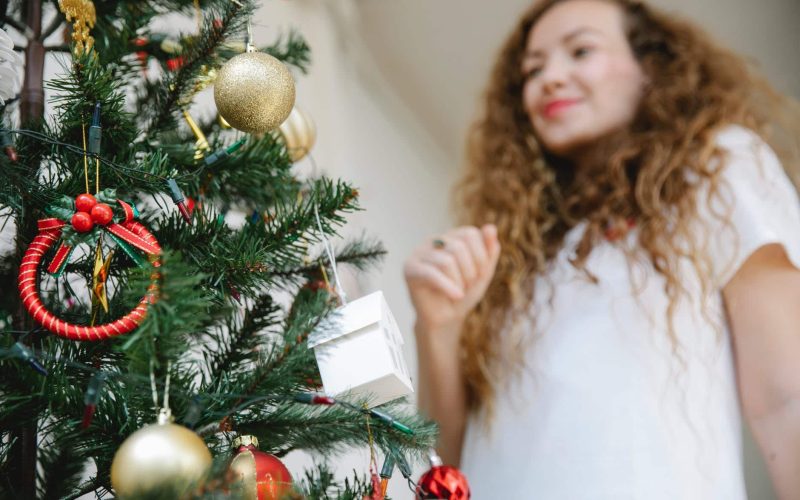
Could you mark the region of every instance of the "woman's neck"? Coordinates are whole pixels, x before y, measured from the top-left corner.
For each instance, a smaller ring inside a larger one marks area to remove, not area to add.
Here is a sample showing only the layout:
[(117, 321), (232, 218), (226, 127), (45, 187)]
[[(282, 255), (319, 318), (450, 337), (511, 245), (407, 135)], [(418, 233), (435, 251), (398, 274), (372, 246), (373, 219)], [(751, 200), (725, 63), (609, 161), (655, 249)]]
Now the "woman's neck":
[(602, 137), (583, 144), (576, 145), (568, 152), (564, 154), (559, 158), (558, 163), (564, 165), (569, 165), (574, 169), (576, 173), (584, 173), (588, 175), (599, 170), (605, 169), (609, 158), (625, 144), (628, 134), (624, 131), (616, 131), (608, 134)]

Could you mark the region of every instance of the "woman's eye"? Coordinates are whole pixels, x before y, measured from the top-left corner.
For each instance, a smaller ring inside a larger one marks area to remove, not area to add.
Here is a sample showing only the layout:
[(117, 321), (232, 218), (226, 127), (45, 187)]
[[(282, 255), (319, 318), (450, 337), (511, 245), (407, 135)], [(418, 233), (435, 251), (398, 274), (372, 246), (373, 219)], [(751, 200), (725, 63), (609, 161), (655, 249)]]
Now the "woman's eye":
[(524, 72), (524, 76), (526, 80), (531, 79), (536, 77), (541, 73), (542, 69), (541, 67), (533, 67)]
[(573, 50), (573, 57), (578, 58), (582, 58), (591, 53), (592, 49), (592, 48), (587, 46), (583, 46), (577, 48)]

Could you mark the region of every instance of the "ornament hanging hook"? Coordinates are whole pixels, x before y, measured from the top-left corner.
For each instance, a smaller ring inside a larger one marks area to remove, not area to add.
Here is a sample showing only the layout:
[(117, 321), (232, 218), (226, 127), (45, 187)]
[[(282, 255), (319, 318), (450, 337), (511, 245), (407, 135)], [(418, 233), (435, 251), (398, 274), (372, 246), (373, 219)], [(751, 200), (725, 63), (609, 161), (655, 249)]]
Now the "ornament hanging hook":
[[(252, 42), (253, 38), (252, 33), (252, 29), (251, 18), (252, 17), (248, 16), (246, 27), (245, 52), (249, 53), (251, 52), (255, 52), (256, 50)], [(234, 4), (241, 8), (245, 6), (237, 0), (231, 0)]]
[(249, 53), (257, 51), (253, 43), (253, 37), (252, 26), (250, 18), (248, 18), (247, 22), (246, 31), (247, 29), (245, 48), (245, 52)]
[(167, 373), (165, 382), (165, 386), (163, 404), (159, 408), (157, 389), (154, 370), (154, 362), (151, 358), (150, 363), (150, 376), (152, 395), (154, 404), (154, 408), (158, 411), (158, 416), (157, 420), (159, 424), (171, 423), (173, 419), (169, 405), (169, 394), (171, 365), (171, 361), (167, 361)]
[(158, 397), (156, 384), (154, 370), (154, 363), (152, 359), (150, 361), (150, 377), (152, 396), (154, 405), (154, 409), (158, 410), (159, 408), (158, 401)]

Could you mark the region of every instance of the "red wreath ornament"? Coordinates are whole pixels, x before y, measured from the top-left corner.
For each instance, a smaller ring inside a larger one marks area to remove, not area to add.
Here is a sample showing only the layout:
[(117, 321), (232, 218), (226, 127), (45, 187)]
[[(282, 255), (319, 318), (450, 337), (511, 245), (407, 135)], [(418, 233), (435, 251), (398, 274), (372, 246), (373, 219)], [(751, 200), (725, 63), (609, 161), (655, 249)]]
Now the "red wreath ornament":
[[(143, 297), (132, 311), (113, 322), (92, 326), (76, 325), (58, 318), (44, 306), (39, 295), (38, 284), (39, 266), (45, 253), (62, 237), (62, 232), (71, 220), (72, 228), (81, 233), (89, 231), (83, 221), (88, 204), (95, 206), (94, 197), (87, 202), (86, 195), (82, 195), (75, 205), (67, 198), (72, 211), (77, 205), (78, 211), (73, 214), (56, 209), (60, 217), (38, 220), (39, 232), (25, 252), (19, 269), (18, 284), (21, 301), (36, 322), (54, 334), (74, 340), (102, 340), (132, 332), (145, 318), (148, 307), (158, 299), (160, 274), (156, 271), (151, 274), (150, 283)], [(135, 254), (135, 249), (146, 254), (154, 268), (160, 266), (159, 256), (162, 251), (155, 236), (142, 224), (134, 220), (135, 209), (122, 200), (116, 200), (121, 208), (122, 215), (119, 222), (109, 219), (105, 213), (98, 216), (92, 210), (92, 225), (96, 224), (95, 231), (104, 231), (136, 261), (141, 262), (142, 258)], [(62, 242), (47, 269), (49, 273), (58, 275), (62, 272), (73, 249), (67, 242)], [(101, 196), (106, 199), (112, 191)]]

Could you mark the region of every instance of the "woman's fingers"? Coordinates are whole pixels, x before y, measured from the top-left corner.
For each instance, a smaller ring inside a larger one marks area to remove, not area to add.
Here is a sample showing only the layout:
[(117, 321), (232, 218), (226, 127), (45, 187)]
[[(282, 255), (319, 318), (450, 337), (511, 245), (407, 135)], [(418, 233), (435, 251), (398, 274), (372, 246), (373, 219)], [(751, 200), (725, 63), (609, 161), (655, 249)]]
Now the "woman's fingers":
[(432, 248), (423, 250), (420, 255), (419, 260), (435, 267), (445, 274), (452, 282), (462, 289), (465, 287), (464, 279), (455, 256), (451, 253), (442, 249), (434, 249)]
[(500, 254), (501, 249), (496, 226), (492, 224), (486, 224), (480, 230), (483, 237), (483, 240), (488, 252), (492, 270), (495, 268)]
[(494, 273), (500, 251), (496, 226), (486, 225), (481, 228), (469, 226), (453, 229), (433, 240), (419, 247), (407, 262), (405, 273), (411, 287), (422, 286), (441, 293), (452, 300), (458, 301), (467, 296), (469, 291), (474, 288), (476, 293), (482, 293)]
[(434, 249), (434, 252), (447, 252), (453, 256), (460, 272), (461, 278), (465, 286), (469, 286), (478, 275), (478, 271), (475, 260), (468, 242), (466, 242), (463, 235), (456, 232), (449, 232), (442, 238), (446, 245), (441, 249)]
[(456, 230), (459, 237), (467, 247), (470, 253), (470, 256), (476, 268), (476, 273), (475, 277), (480, 277), (484, 275), (486, 270), (490, 263), (488, 251), (484, 243), (481, 231), (477, 228), (473, 226), (466, 226)]
[(452, 300), (456, 301), (461, 300), (464, 296), (463, 288), (457, 284), (441, 269), (437, 266), (427, 262), (420, 260), (408, 264), (406, 268), (406, 277), (409, 282), (415, 282), (419, 285), (428, 287), (435, 291), (439, 291)]

